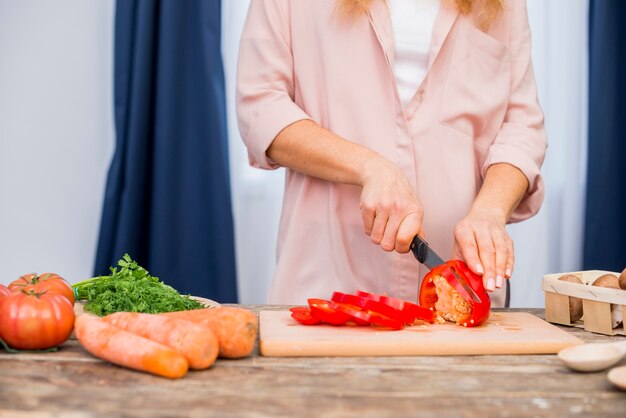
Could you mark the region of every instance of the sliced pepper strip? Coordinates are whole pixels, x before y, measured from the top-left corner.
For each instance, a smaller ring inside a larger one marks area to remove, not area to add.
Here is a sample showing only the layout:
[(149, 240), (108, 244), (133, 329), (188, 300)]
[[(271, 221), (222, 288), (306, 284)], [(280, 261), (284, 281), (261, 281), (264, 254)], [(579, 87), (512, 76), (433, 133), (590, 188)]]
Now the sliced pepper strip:
[(356, 295), (341, 293), (343, 292), (334, 292), (331, 298), (331, 301), (341, 303), (352, 305), (363, 310), (375, 312), (400, 322), (404, 322), (405, 315), (402, 311), (387, 304), (364, 297)]
[[(435, 310), (438, 299), (435, 286), (433, 279), (438, 276), (445, 278), (448, 283), (471, 305), (472, 311), (468, 318), (458, 324), (468, 327), (477, 326), (485, 322), (489, 318), (491, 302), (489, 296), (486, 291), (481, 277), (472, 272), (464, 262), (459, 260), (450, 260), (443, 264), (432, 269), (423, 279), (419, 294), (419, 302), (421, 307)], [(475, 291), (480, 301), (479, 303), (466, 296), (466, 292), (454, 277), (452, 269), (467, 282), (470, 287)]]
[(374, 311), (365, 310), (350, 304), (335, 302), (331, 302), (331, 306), (337, 310), (346, 314), (355, 319), (368, 322), (368, 323), (396, 330), (400, 330), (404, 328), (403, 321), (394, 319)]
[(310, 308), (313, 316), (325, 323), (338, 326), (343, 325), (351, 319), (351, 316), (339, 310), (332, 306), (330, 301), (322, 299), (310, 298), (308, 302)]
[(390, 306), (402, 312), (405, 324), (413, 324), (416, 320), (420, 320), (432, 323), (434, 322), (434, 313), (433, 309), (424, 308), (414, 303), (397, 298), (395, 298), (385, 295), (380, 295), (362, 291), (357, 291), (356, 295), (371, 299)]
[(321, 322), (318, 318), (314, 317), (310, 308), (308, 307), (294, 307), (290, 309), (291, 313), (291, 317), (301, 324), (306, 325), (316, 325)]

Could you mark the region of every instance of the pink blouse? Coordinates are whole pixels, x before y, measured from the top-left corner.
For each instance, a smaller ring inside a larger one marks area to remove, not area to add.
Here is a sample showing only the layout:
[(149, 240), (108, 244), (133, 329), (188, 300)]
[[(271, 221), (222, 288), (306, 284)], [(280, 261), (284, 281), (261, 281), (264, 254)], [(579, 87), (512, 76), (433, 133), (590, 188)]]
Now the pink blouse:
[[(238, 72), (237, 107), (240, 131), (248, 149), (250, 165), (270, 170), (279, 167), (265, 155), (269, 145), (282, 129), (299, 120), (310, 119), (342, 137), (372, 149), (395, 163), (413, 184), (424, 209), (424, 231), (431, 246), (445, 258), (453, 255), (453, 226), (466, 215), (481, 186), (484, 174), (490, 165), (504, 161), (522, 170), (530, 184), (527, 194), (510, 221), (521, 221), (537, 213), (545, 195), (540, 171), (547, 145), (530, 55), (531, 41), (525, 0), (505, 0), (503, 15), (484, 32), (473, 15), (461, 15), (450, 0), (443, 0), (436, 21), (431, 44), (429, 72), (406, 108), (402, 106), (393, 72), (394, 44), (390, 13), (384, 1), (374, 0), (367, 14), (348, 23), (335, 13), (336, 0), (252, 0), (241, 40)], [(365, 290), (415, 301), (422, 276), (428, 271), (410, 254), (386, 253), (364, 233), (359, 207), (360, 187), (328, 182), (287, 169), (277, 252), (277, 265), (269, 297), (269, 303), (304, 304), (309, 297), (330, 298), (332, 291), (351, 292)], [(494, 306), (502, 305), (502, 295), (494, 296)]]

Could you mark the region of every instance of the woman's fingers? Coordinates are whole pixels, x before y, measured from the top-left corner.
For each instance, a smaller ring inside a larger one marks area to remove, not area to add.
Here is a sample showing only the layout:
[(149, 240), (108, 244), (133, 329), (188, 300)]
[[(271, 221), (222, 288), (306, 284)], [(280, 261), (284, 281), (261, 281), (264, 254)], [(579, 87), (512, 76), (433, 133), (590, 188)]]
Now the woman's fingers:
[(404, 218), (398, 229), (395, 241), (395, 250), (400, 253), (407, 253), (410, 249), (411, 244), (415, 235), (419, 235), (423, 238), (425, 238), (422, 228), (423, 215), (423, 211), (417, 209), (415, 212), (411, 212)]
[(509, 257), (508, 244), (507, 246), (506, 236), (502, 232), (498, 230), (494, 230), (492, 236), (493, 245), (495, 248), (495, 284), (496, 288), (502, 288), (504, 280), (507, 261)]
[(483, 281), (486, 289), (489, 291), (495, 290), (495, 258), (496, 254), (495, 247), (492, 240), (492, 236), (488, 233), (490, 232), (484, 228), (475, 229), (475, 234), (478, 247), (479, 256), (484, 270)]
[(392, 212), (388, 218), (385, 229), (383, 233), (380, 245), (383, 250), (388, 252), (393, 251), (396, 245), (396, 238), (402, 219), (402, 215), (394, 211)]
[(513, 243), (503, 226), (489, 220), (468, 216), (457, 225), (455, 229), (456, 251), (462, 255), (468, 265), (475, 273), (483, 275), (484, 285), (487, 291), (492, 291), (503, 286), (505, 278), (511, 277), (514, 260), (514, 252)]
[(374, 220), (372, 231), (370, 237), (372, 241), (376, 244), (380, 244), (383, 238), (389, 217), (388, 213), (385, 211), (377, 211)]
[(456, 225), (454, 233), (457, 246), (459, 250), (458, 251), (473, 272), (479, 275), (484, 275), (484, 269), (481, 260), (479, 256), (477, 244), (473, 229), (466, 222), (462, 222)]
[(423, 213), (422, 207), (410, 183), (399, 169), (386, 160), (381, 164), (374, 164), (375, 170), (364, 176), (363, 189), (361, 193), (361, 213), (365, 233), (370, 236), (372, 242), (381, 246), (383, 250), (388, 251), (409, 252), (410, 244), (414, 236), (420, 232)]
[(514, 243), (512, 239), (507, 235), (506, 238), (507, 238), (506, 242), (508, 251), (508, 255), (505, 267), (505, 278), (507, 279), (511, 278), (514, 266), (515, 257), (514, 252)]
[(374, 224), (375, 216), (375, 209), (362, 204), (361, 207), (361, 213), (364, 229), (365, 235), (371, 236)]
[(388, 252), (395, 251), (401, 253), (405, 253), (409, 251), (412, 240), (415, 235), (423, 232), (421, 228), (422, 224), (423, 212), (420, 210), (415, 210), (405, 215), (404, 212), (395, 211), (388, 215), (388, 213), (383, 211), (377, 212), (373, 222), (372, 230), (370, 235), (372, 242), (380, 245), (382, 249)]

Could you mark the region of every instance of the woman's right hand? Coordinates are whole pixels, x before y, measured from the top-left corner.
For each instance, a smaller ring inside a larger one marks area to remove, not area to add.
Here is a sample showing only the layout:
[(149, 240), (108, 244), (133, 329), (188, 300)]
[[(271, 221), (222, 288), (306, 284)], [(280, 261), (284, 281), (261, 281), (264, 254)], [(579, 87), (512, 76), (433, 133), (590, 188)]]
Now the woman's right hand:
[(386, 251), (409, 252), (412, 240), (416, 234), (424, 235), (422, 230), (423, 208), (405, 175), (391, 162), (379, 154), (367, 148), (344, 139), (327, 130), (310, 120), (300, 120), (284, 128), (272, 142), (266, 152), (268, 157), (276, 163), (305, 174), (336, 183), (358, 185), (362, 187), (360, 206), (365, 232), (375, 244), (379, 245)]
[(400, 253), (408, 253), (411, 243), (416, 234), (425, 237), (422, 229), (423, 215), (423, 208), (405, 175), (394, 165), (389, 161), (381, 157), (371, 159), (365, 166), (365, 171), (361, 182), (362, 188), (360, 207), (365, 233), (370, 236), (373, 243), (378, 244), (387, 252), (396, 251)]

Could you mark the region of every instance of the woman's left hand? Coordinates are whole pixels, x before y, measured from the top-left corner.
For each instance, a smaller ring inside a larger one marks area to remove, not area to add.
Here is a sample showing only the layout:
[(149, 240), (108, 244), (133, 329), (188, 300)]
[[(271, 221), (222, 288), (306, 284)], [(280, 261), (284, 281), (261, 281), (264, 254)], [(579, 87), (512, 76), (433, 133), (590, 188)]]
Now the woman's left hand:
[(514, 245), (512, 240), (505, 229), (506, 221), (502, 212), (494, 209), (474, 209), (457, 224), (454, 231), (455, 241), (454, 251), (457, 257), (461, 257), (475, 273), (483, 276), (483, 280), (486, 290), (492, 291), (502, 286), (505, 278), (511, 278), (514, 262)]

